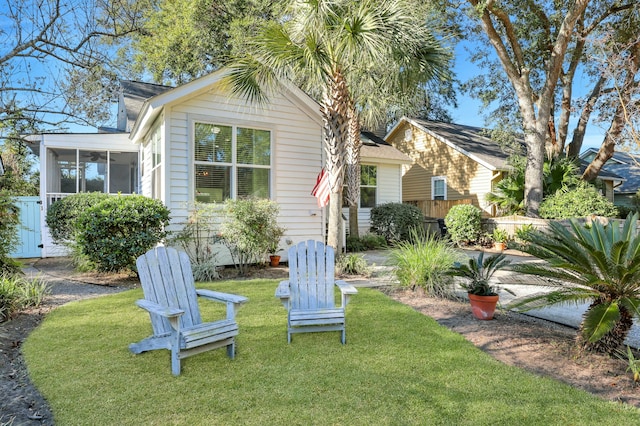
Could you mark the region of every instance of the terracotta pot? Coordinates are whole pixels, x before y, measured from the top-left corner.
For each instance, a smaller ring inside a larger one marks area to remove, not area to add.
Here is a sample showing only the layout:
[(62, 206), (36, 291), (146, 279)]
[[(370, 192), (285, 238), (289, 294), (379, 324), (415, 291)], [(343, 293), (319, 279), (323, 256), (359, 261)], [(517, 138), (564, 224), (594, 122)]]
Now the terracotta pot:
[(468, 294), (471, 305), (473, 315), (478, 319), (483, 320), (489, 320), (493, 319), (494, 314), (499, 297), (498, 295), (492, 296), (480, 296), (472, 294)]
[(276, 255), (270, 255), (270, 265), (273, 267), (277, 267), (279, 264), (281, 257), (282, 256)]
[(506, 243), (502, 242), (495, 242), (494, 244), (494, 248), (498, 250), (503, 251), (506, 249)]

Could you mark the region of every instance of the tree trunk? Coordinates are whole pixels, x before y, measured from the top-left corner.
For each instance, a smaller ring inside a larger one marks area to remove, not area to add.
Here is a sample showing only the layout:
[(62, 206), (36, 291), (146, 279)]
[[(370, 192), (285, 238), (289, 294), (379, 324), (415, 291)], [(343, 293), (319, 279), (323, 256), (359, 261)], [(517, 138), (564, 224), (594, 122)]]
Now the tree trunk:
[(545, 134), (525, 133), (525, 141), (527, 148), (527, 159), (525, 171), (525, 178), (524, 199), (526, 211), (526, 216), (531, 217), (538, 217), (538, 212), (543, 196), (543, 169), (545, 154)]
[(360, 167), (360, 152), (362, 144), (360, 130), (359, 119), (353, 102), (350, 102), (349, 113), (349, 125), (347, 149), (345, 153), (346, 171), (346, 194), (345, 198), (349, 208), (349, 235), (355, 237), (359, 237), (358, 211), (360, 196), (361, 170)]
[(574, 131), (571, 143), (567, 146), (567, 157), (572, 158), (577, 158), (581, 150), (588, 122), (590, 118), (594, 106), (600, 95), (602, 87), (606, 80), (604, 76), (601, 76), (592, 90), (586, 103), (583, 108), (577, 125)]

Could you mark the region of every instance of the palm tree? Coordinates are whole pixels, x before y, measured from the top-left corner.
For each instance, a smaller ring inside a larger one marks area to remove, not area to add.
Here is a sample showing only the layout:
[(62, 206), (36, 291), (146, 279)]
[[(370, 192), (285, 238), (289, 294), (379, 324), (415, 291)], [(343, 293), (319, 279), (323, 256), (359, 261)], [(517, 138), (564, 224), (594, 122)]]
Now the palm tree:
[[(328, 244), (338, 248), (341, 240), (339, 235), (344, 177), (347, 168), (345, 154), (350, 142), (352, 149), (350, 163), (359, 162), (359, 131), (350, 141), (349, 123), (368, 109), (359, 103), (360, 95), (353, 89), (362, 88), (371, 91), (374, 85), (355, 82), (368, 71), (384, 76), (377, 83), (378, 93), (389, 88), (410, 87), (407, 82), (417, 82), (444, 75), (449, 55), (440, 45), (405, 0), (296, 0), (290, 4), (283, 24), (271, 23), (262, 28), (250, 45), (248, 56), (240, 60), (233, 66), (229, 77), (234, 90), (252, 100), (265, 100), (265, 91), (273, 88), (284, 78), (295, 82), (320, 100), (324, 125), (323, 140), (326, 157), (325, 168), (329, 176), (330, 198)], [(359, 179), (351, 179), (351, 184), (359, 186)], [(381, 74), (382, 64), (387, 66)]]
[(549, 232), (533, 232), (527, 238), (528, 243), (518, 248), (547, 262), (515, 264), (512, 268), (518, 272), (551, 278), (560, 288), (552, 292), (537, 294), (515, 302), (509, 306), (523, 311), (563, 302), (591, 302), (582, 322), (577, 340), (578, 344), (588, 350), (613, 354), (623, 343), (632, 325), (633, 316), (640, 317), (640, 238), (637, 227), (638, 213), (627, 218), (622, 227), (614, 221), (604, 226), (595, 220), (590, 226), (585, 226), (572, 219), (567, 228), (558, 222), (551, 222)]

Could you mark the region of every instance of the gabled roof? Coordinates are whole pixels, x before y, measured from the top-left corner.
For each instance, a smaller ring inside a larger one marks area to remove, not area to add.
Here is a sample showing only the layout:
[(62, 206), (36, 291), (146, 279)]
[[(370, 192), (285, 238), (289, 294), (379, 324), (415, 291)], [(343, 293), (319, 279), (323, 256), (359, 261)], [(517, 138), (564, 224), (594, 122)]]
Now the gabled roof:
[(494, 141), (485, 135), (486, 129), (476, 127), (457, 124), (403, 117), (387, 135), (387, 139), (394, 132), (404, 123), (409, 123), (447, 145), (453, 149), (465, 155), (493, 171), (500, 170), (508, 170), (507, 159), (511, 153), (506, 152)]
[(361, 140), (363, 144), (361, 148), (361, 158), (366, 161), (368, 159), (384, 159), (389, 163), (403, 163), (408, 164), (412, 162), (411, 158), (386, 142), (385, 140), (368, 131), (361, 131)]
[(126, 109), (127, 129), (132, 129), (136, 121), (145, 101), (153, 97), (162, 94), (172, 89), (174, 87), (135, 81), (123, 80), (120, 82), (124, 103)]
[[(635, 194), (640, 188), (640, 156), (632, 154), (626, 152), (616, 151), (611, 159), (608, 160), (598, 175), (598, 177), (609, 174), (613, 174), (621, 178), (622, 184), (614, 188), (615, 192), (621, 194), (625, 193), (630, 194)], [(589, 148), (580, 155), (583, 160), (597, 154), (598, 149), (594, 148)]]
[[(180, 102), (189, 97), (196, 96), (209, 90), (217, 84), (225, 85), (224, 78), (228, 75), (229, 69), (223, 68), (180, 86), (173, 88), (169, 88), (143, 102), (137, 119), (134, 125), (131, 129), (130, 137), (134, 142), (140, 139), (145, 132), (146, 132), (165, 106)], [(299, 88), (289, 81), (280, 81), (282, 92), (288, 99), (320, 124), (322, 123), (319, 104)]]

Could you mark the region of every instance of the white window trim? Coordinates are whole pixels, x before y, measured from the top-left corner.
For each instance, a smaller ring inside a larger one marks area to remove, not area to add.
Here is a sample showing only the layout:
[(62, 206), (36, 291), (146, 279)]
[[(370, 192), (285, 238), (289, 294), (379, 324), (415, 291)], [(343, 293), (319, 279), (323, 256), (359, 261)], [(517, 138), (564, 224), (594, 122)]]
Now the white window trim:
[(443, 200), (447, 200), (447, 177), (445, 176), (433, 176), (431, 179), (431, 200), (435, 200), (435, 182), (438, 181), (444, 181), (444, 196)]
[[(213, 164), (231, 167), (232, 175), (231, 186), (230, 190), (232, 199), (237, 199), (237, 168), (245, 166), (258, 169), (269, 169), (269, 199), (274, 200), (274, 194), (275, 181), (274, 172), (274, 145), (275, 129), (261, 124), (240, 120), (217, 120), (210, 117), (205, 117), (195, 115), (190, 120), (189, 153), (190, 169), (189, 173), (191, 182), (190, 199), (195, 201), (195, 180), (194, 171), (195, 165), (200, 164), (204, 165)], [(232, 127), (232, 159), (231, 163), (196, 161), (194, 155), (195, 141), (195, 127), (197, 123), (214, 125), (227, 126)], [(239, 127), (257, 130), (270, 131), (270, 165), (242, 165), (237, 162), (237, 129)]]
[[(361, 164), (361, 168), (363, 166), (371, 166), (375, 167), (376, 171), (376, 185), (360, 185), (360, 192), (362, 192), (362, 188), (375, 188), (375, 205), (377, 205), (378, 204), (379, 196), (378, 178), (379, 166), (376, 164)], [(374, 207), (361, 207), (361, 195), (358, 201), (358, 208), (366, 210), (370, 210)]]

